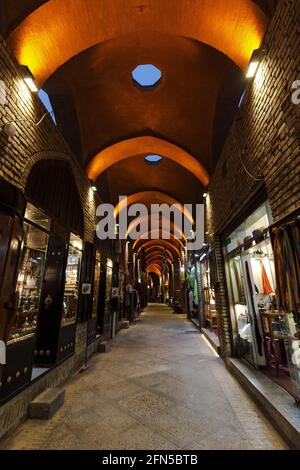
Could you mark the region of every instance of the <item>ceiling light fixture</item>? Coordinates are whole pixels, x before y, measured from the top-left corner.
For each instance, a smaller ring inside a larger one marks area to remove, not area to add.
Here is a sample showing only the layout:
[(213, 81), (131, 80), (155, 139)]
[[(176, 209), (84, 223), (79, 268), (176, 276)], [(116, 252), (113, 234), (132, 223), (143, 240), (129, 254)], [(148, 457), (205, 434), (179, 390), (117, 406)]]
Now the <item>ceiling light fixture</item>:
[(255, 77), (258, 67), (265, 53), (265, 49), (261, 48), (262, 49), (255, 49), (252, 54), (249, 64), (246, 74), (246, 78), (250, 79)]
[(90, 180), (91, 187), (94, 192), (98, 191), (97, 190), (97, 187), (94, 181), (92, 180)]
[(37, 86), (36, 85), (34, 77), (30, 70), (28, 66), (24, 65), (21, 65), (20, 67), (23, 77), (24, 81), (31, 92), (36, 93), (39, 91)]

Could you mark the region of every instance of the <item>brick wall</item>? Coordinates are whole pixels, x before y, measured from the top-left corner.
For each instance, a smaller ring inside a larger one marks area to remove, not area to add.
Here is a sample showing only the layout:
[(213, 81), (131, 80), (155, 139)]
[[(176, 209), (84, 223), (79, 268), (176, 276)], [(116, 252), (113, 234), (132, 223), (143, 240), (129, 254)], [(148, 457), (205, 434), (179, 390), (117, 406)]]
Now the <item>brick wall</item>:
[[(37, 96), (29, 92), (18, 70), (18, 65), (3, 38), (0, 35), (0, 80), (4, 82), (6, 90), (6, 103), (0, 106), (0, 178), (7, 180), (24, 191), (29, 174), (34, 164), (41, 160), (63, 160), (68, 161), (74, 175), (79, 194), (81, 198), (84, 215), (84, 241), (93, 242), (95, 229), (95, 207), (100, 201), (95, 201), (95, 196), (91, 188), (86, 174), (72, 153), (59, 130), (55, 125), (50, 116), (46, 116), (42, 123), (38, 126), (34, 126), (47, 111)], [(71, 375), (78, 371), (85, 361), (86, 334), (87, 323), (77, 324), (76, 337), (76, 347), (74, 355), (18, 395), (0, 408), (0, 438), (7, 433), (12, 432), (20, 422), (26, 418), (28, 405), (33, 398), (47, 387), (61, 384)], [(1, 130), (4, 123), (13, 121), (16, 128), (16, 133), (14, 137), (9, 139)], [(98, 340), (89, 346), (89, 355), (97, 350)]]
[[(230, 351), (229, 316), (225, 282), (224, 264), (222, 260), (222, 252), (218, 235), (222, 233), (229, 222), (234, 220), (240, 212), (242, 206), (261, 185), (265, 184), (274, 219), (277, 220), (300, 207), (300, 166), (299, 133), (300, 107), (293, 104), (291, 98), (292, 93), (291, 88), (294, 81), (300, 78), (300, 0), (280, 0), (263, 42), (266, 52), (254, 81), (248, 85), (242, 105), (237, 113), (209, 187), (209, 197), (207, 201), (207, 223), (210, 242), (217, 252), (221, 282), (220, 288), (216, 294), (216, 302), (220, 317), (223, 351), (224, 355)], [(254, 179), (248, 175), (243, 164)]]
[(53, 122), (50, 116), (46, 116), (42, 123), (38, 126), (34, 126), (47, 111), (37, 96), (29, 92), (18, 70), (18, 65), (3, 38), (0, 35), (0, 79), (5, 83), (6, 91), (6, 104), (0, 106), (0, 128), (6, 123), (13, 121), (17, 132), (13, 138), (8, 139), (4, 133), (0, 131), (0, 177), (8, 180), (17, 187), (24, 189), (27, 178), (33, 165), (41, 159), (47, 159), (68, 160), (74, 174), (79, 193), (81, 197), (84, 214), (85, 240), (93, 241), (95, 225), (95, 200), (87, 176), (66, 143), (60, 132)]

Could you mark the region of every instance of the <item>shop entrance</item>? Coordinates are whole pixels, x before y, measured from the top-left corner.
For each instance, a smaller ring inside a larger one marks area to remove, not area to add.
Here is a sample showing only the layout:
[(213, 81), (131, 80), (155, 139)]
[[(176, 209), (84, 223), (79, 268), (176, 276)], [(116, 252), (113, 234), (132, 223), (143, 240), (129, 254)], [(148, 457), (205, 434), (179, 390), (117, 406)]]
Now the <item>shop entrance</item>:
[[(272, 222), (271, 211), (267, 201), (254, 212), (233, 232), (227, 238), (225, 251), (226, 261), (226, 272), (235, 350), (235, 354), (248, 360), (254, 367), (258, 368), (270, 378), (294, 395), (298, 382), (292, 363), (289, 358), (295, 330), (289, 323), (281, 301), (275, 294), (279, 292), (276, 286), (276, 269), (278, 272), (278, 254), (276, 262), (272, 246), (269, 227)], [(293, 390), (290, 374), (293, 378), (296, 385)]]
[(97, 334), (99, 335), (103, 335), (104, 327), (104, 322), (105, 304), (106, 282), (106, 268), (107, 267), (102, 264), (101, 265), (100, 277), (99, 284), (99, 290), (98, 303), (97, 312), (98, 310), (97, 319)]
[(268, 229), (272, 220), (269, 205), (266, 203), (261, 206), (250, 216), (227, 238), (226, 255), (227, 260), (226, 267), (233, 330), (237, 355), (245, 358), (256, 367), (266, 365), (263, 332), (260, 311), (273, 301), (275, 296), (275, 277), (273, 255)]
[(6, 365), (0, 365), (0, 402), (6, 397), (14, 393), (17, 386), (22, 387), (27, 383), (31, 375), (31, 360), (33, 348), (33, 334), (29, 334), (21, 344), (16, 338), (12, 338), (11, 334), (14, 322), (16, 308), (18, 303), (18, 296), (15, 290), (18, 274), (23, 241), (22, 218), (25, 208), (25, 200), (16, 188), (6, 182), (0, 180), (0, 265), (0, 338), (1, 344), (6, 343), (5, 347)]

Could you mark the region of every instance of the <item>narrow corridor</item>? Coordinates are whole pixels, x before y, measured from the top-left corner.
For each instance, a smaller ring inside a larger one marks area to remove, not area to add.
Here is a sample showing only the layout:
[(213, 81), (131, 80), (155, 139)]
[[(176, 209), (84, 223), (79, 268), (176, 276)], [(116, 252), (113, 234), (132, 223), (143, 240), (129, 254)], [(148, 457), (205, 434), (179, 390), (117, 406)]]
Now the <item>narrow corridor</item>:
[(109, 353), (95, 356), (91, 359), (89, 368), (82, 374), (75, 377), (66, 384), (66, 401), (64, 407), (48, 422), (29, 420), (21, 427), (15, 436), (2, 443), (2, 449), (208, 449), (286, 449), (285, 444), (230, 374), (226, 370), (223, 363), (211, 349), (192, 324), (185, 319), (185, 315), (175, 315), (165, 306), (151, 303), (136, 325), (127, 330), (122, 330)]

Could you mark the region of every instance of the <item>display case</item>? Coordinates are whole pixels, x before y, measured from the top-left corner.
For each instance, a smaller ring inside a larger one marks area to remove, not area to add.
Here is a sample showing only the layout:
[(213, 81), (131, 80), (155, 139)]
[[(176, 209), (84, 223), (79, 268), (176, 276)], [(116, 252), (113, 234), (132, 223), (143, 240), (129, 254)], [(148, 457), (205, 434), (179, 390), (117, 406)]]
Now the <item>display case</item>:
[(99, 292), (100, 284), (101, 264), (101, 256), (99, 251), (96, 251), (95, 263), (94, 276), (93, 300), (92, 314), (92, 318), (96, 319), (97, 315), (98, 303)]
[(48, 243), (48, 231), (50, 228), (50, 219), (38, 209), (28, 203), (25, 215), (25, 221), (23, 226), (24, 232), (24, 243), (21, 257), (21, 261), (17, 281), (17, 289), (18, 302), (16, 315), (10, 329), (8, 344), (34, 335), (36, 328), (38, 316), (38, 312), (42, 286), (44, 273), (46, 255)]
[(205, 256), (201, 263), (202, 282), (203, 296), (203, 302), (205, 323), (208, 328), (213, 332), (218, 333), (217, 329), (218, 327), (218, 317), (216, 309), (214, 288), (211, 286), (210, 269), (210, 265), (209, 261), (208, 256)]
[(233, 332), (237, 355), (242, 356), (255, 366), (266, 366), (266, 361), (260, 311), (265, 311), (272, 298), (275, 297), (275, 282), (274, 259), (268, 228), (272, 220), (269, 204), (266, 202), (260, 206), (240, 225), (227, 237), (225, 251), (226, 266), (225, 265)]
[(113, 264), (112, 260), (108, 259), (107, 261), (106, 274), (106, 291), (105, 300), (108, 305), (110, 302), (111, 290), (112, 284), (113, 268)]
[(63, 302), (62, 327), (75, 323), (76, 319), (77, 309), (79, 294), (80, 270), (81, 270), (82, 252), (83, 244), (81, 239), (75, 235), (71, 233), (69, 243), (66, 269), (65, 274), (65, 282)]

